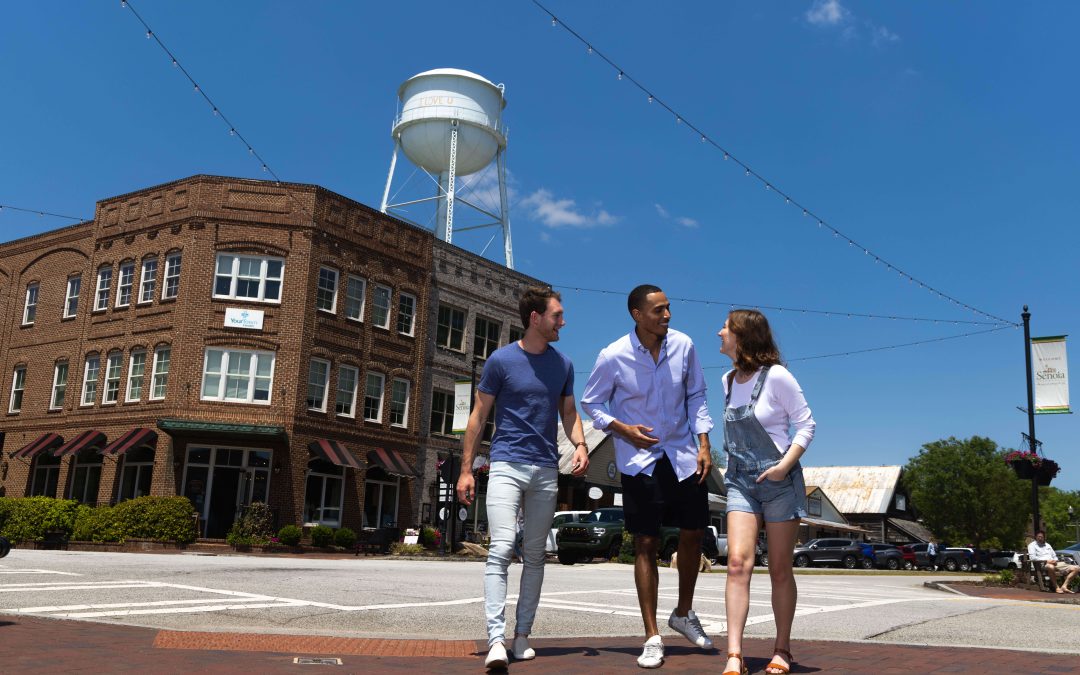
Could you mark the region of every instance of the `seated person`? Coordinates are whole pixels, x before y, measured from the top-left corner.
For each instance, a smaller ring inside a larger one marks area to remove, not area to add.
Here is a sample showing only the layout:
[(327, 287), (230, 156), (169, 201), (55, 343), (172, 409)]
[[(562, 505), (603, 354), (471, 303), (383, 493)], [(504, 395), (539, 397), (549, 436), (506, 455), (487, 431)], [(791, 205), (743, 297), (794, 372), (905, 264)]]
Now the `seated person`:
[[(1045, 541), (1045, 530), (1036, 531), (1036, 539), (1028, 545), (1028, 556), (1031, 561), (1042, 561), (1050, 579), (1054, 585), (1056, 593), (1075, 593), (1069, 589), (1070, 582), (1080, 573), (1080, 566), (1067, 564), (1058, 560), (1057, 556), (1052, 546)], [(1064, 581), (1058, 586), (1057, 578), (1058, 572), (1065, 575)]]

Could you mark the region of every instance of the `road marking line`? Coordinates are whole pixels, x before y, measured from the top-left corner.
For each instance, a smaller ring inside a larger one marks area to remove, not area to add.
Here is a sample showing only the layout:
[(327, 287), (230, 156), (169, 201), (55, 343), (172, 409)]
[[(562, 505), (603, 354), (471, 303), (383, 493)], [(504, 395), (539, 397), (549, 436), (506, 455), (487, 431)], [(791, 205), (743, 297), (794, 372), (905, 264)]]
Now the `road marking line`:
[(79, 612), (63, 614), (53, 614), (49, 615), (70, 618), (89, 618), (171, 614), (198, 613), (244, 609), (274, 608), (283, 607), (296, 607), (303, 606), (303, 603), (262, 603), (258, 604), (215, 605), (199, 607), (128, 610), (109, 612)]
[[(885, 599), (860, 603), (815, 608), (797, 609), (794, 615), (797, 617), (830, 612), (842, 611), (916, 601), (913, 599)], [(773, 621), (774, 617), (772, 613), (747, 618), (746, 625), (754, 625)], [(702, 627), (706, 633), (713, 634), (726, 632), (726, 621)]]
[(82, 576), (82, 574), (77, 573), (57, 571), (38, 569), (0, 569), (0, 574), (48, 574), (68, 576)]
[(153, 588), (153, 585), (141, 583), (112, 583), (110, 584), (91, 586), (71, 586), (71, 585), (47, 587), (35, 587), (27, 588), (25, 587), (13, 588), (0, 587), (0, 593), (12, 593), (33, 591), (38, 592), (53, 591), (76, 590), (120, 589), (125, 588)]
[[(113, 609), (133, 607), (147, 607), (207, 603), (219, 603), (219, 599), (203, 598), (205, 599), (172, 600), (145, 602), (86, 604), (33, 607), (9, 609), (4, 609), (3, 612), (20, 613), (40, 613), (97, 609)], [(233, 602), (249, 601), (253, 603), (260, 600), (252, 597), (252, 599), (237, 599)]]

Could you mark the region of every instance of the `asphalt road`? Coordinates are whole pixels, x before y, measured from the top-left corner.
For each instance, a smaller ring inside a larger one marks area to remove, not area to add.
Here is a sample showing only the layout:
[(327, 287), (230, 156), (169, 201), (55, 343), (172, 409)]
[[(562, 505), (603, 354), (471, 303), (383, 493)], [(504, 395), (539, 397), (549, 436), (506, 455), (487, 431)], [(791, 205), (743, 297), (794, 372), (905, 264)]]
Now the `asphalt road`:
[[(15, 550), (0, 563), (0, 614), (18, 614), (143, 626), (161, 629), (331, 635), (335, 636), (445, 639), (481, 639), (484, 635), (482, 563), (472, 562), (227, 556), (130, 554)], [(959, 575), (889, 575), (848, 571), (825, 575), (798, 575), (800, 601), (793, 632), (796, 639), (1011, 648), (1080, 653), (1080, 606), (968, 598), (923, 586), (929, 579), (957, 579)], [(640, 636), (642, 629), (630, 566), (602, 563), (567, 566), (549, 564), (534, 633), (538, 637)], [(724, 574), (714, 573), (700, 576), (694, 607), (713, 639), (724, 632)], [(753, 579), (748, 635), (763, 637), (773, 633), (767, 571), (760, 569)], [(663, 628), (676, 599), (677, 573), (661, 568), (659, 613)], [(511, 566), (510, 593), (516, 589), (521, 567)], [(513, 605), (508, 608), (509, 625), (513, 626)]]

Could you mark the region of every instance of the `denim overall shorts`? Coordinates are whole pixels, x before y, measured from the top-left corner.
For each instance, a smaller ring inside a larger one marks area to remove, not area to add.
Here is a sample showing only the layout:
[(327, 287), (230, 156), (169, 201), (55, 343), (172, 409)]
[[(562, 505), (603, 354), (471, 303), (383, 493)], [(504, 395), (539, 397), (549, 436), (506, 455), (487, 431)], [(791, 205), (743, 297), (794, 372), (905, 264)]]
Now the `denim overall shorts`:
[(727, 491), (727, 510), (761, 514), (766, 522), (782, 522), (806, 516), (806, 497), (802, 466), (798, 462), (781, 482), (767, 479), (759, 483), (755, 482), (761, 473), (779, 463), (784, 457), (753, 412), (770, 369), (766, 365), (758, 377), (747, 405), (736, 408), (728, 407), (734, 382), (733, 376), (729, 383), (724, 412), (724, 441), (728, 456), (728, 463), (725, 484)]

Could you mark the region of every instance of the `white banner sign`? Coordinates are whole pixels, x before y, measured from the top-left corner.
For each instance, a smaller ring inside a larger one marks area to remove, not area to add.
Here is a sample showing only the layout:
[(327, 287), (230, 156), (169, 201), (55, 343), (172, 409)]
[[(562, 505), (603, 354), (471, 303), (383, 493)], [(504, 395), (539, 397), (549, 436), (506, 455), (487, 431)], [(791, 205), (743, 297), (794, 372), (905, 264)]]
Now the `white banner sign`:
[(224, 323), (224, 327), (261, 330), (263, 326), (264, 313), (263, 310), (232, 308), (226, 308)]
[(1034, 375), (1035, 401), (1035, 414), (1049, 414), (1070, 413), (1069, 405), (1068, 374), (1065, 336), (1031, 338)]
[(452, 429), (453, 433), (465, 433), (471, 409), (471, 396), (472, 382), (469, 380), (455, 381), (455, 399), (453, 423)]

